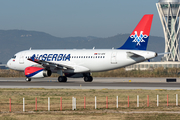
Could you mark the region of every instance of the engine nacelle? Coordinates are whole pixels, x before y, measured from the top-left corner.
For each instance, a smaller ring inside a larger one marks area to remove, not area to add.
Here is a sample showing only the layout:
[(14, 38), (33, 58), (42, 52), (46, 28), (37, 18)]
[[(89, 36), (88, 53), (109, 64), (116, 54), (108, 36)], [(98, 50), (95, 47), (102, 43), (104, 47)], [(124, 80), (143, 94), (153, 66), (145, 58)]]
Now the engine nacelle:
[(26, 77), (29, 78), (40, 78), (47, 77), (51, 76), (52, 73), (51, 70), (47, 70), (43, 68), (37, 67), (27, 67), (24, 72)]

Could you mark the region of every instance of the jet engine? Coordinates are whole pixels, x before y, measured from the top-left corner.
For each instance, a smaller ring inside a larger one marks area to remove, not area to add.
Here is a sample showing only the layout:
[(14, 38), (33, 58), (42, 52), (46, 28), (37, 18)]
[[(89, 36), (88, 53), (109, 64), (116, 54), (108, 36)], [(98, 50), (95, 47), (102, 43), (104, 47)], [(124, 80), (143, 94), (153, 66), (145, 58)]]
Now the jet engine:
[(52, 74), (51, 70), (47, 70), (43, 68), (38, 67), (34, 67), (33, 66), (29, 67), (26, 67), (24, 72), (26, 77), (29, 78), (40, 78), (52, 76), (50, 75)]

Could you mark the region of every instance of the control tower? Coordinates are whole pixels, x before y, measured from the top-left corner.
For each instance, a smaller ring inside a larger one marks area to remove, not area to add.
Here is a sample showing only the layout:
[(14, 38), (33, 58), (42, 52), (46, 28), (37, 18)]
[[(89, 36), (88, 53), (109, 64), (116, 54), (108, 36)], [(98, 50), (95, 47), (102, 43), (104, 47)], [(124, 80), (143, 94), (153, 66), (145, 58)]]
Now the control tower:
[(165, 52), (169, 52), (172, 54), (165, 54), (163, 58), (163, 61), (180, 61), (179, 46), (180, 28), (180, 0), (160, 0), (158, 1), (160, 2), (156, 3), (157, 9), (159, 14), (163, 29), (164, 33), (165, 41)]

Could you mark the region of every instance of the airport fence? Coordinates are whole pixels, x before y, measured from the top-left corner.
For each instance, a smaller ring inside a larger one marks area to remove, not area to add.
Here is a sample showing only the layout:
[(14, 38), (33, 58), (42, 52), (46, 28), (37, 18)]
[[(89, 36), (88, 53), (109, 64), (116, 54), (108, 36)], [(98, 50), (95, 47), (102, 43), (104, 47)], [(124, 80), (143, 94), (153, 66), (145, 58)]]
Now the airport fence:
[(107, 97), (97, 96), (92, 97), (88, 96), (68, 97), (62, 98), (64, 97), (52, 97), (54, 98), (46, 97), (38, 97), (32, 98), (34, 97), (29, 97), (18, 99), (12, 98), (14, 99), (8, 98), (10, 99), (1, 99), (0, 102), (0, 111), (3, 112), (11, 112), (24, 111), (22, 112), (31, 111), (60, 111), (79, 110), (83, 110), (104, 109), (128, 109), (147, 108), (151, 108), (153, 109), (159, 107), (167, 107), (171, 108), (174, 107), (178, 107), (178, 103), (179, 99), (178, 98), (178, 94), (168, 95), (167, 93), (167, 96), (162, 95), (164, 96), (159, 95), (155, 96), (144, 95), (138, 96), (140, 95), (122, 96), (105, 96)]

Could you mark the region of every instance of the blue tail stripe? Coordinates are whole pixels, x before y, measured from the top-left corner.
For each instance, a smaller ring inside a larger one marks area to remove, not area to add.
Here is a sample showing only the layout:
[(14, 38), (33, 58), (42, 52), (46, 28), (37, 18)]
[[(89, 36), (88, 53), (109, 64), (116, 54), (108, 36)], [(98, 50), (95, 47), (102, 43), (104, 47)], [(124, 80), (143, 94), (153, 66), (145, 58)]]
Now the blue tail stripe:
[(148, 36), (144, 37), (138, 37), (138, 40), (137, 38), (133, 38), (130, 36), (126, 42), (125, 41), (124, 45), (119, 48), (116, 49), (121, 49), (136, 50), (146, 50), (148, 42), (149, 37)]

